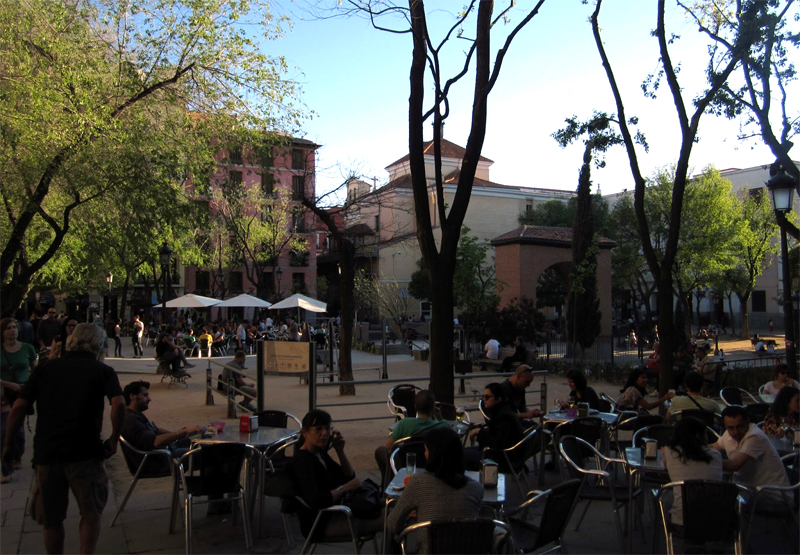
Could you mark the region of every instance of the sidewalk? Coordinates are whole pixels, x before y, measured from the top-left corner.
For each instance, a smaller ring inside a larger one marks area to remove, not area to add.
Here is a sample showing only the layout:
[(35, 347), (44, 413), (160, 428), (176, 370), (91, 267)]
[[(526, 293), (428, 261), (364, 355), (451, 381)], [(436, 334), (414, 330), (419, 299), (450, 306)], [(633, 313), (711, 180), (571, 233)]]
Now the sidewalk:
[[(170, 488), (169, 479), (141, 480), (114, 528), (108, 528), (132, 479), (120, 452), (106, 462), (112, 486), (104, 516), (97, 553), (178, 553), (184, 550), (183, 524), (180, 518), (176, 534), (168, 535)], [(117, 371), (122, 385), (138, 379), (151, 380), (151, 404), (147, 417), (168, 430), (222, 419), (229, 426), (238, 426), (238, 421), (227, 418), (224, 397), (214, 394), (214, 406), (205, 406), (205, 371), (209, 359), (190, 359), (196, 364), (187, 388), (160, 383), (155, 374), (157, 364), (153, 358), (133, 359), (126, 356), (131, 352), (130, 339), (123, 340), (123, 359), (106, 359)], [(319, 404), (373, 400), (378, 404), (328, 408), (347, 442), (347, 452), (360, 478), (380, 479), (373, 453), (375, 448), (383, 443), (392, 420), (385, 405), (389, 384), (358, 385), (356, 398), (340, 398), (337, 386), (318, 389)], [(41, 527), (23, 514), (34, 472), (30, 468), (33, 433), (26, 430), (27, 446), (22, 469), (14, 474), (12, 482), (0, 487), (0, 553), (42, 553)], [(574, 518), (566, 535), (568, 551), (575, 553), (619, 553), (612, 514), (604, 503), (592, 503), (578, 533), (574, 531)], [(199, 553), (247, 553), (241, 522), (232, 527), (229, 516), (207, 517), (202, 505), (194, 513), (194, 552)], [(294, 545), (287, 545), (280, 516), (278, 499), (267, 499), (263, 524), (263, 538), (255, 538), (253, 553), (298, 553), (303, 544), (296, 520), (292, 518)], [(301, 419), (308, 407), (308, 389), (296, 377), (266, 376), (265, 407), (286, 410)], [(389, 377), (425, 378), (428, 374), (428, 362), (414, 362), (408, 355), (390, 355), (389, 360)], [(645, 542), (639, 529), (633, 535), (634, 552), (650, 552), (654, 515), (648, 503), (644, 510)], [(70, 506), (66, 523), (66, 552), (78, 552), (78, 515), (74, 500), (70, 497)], [(563, 376), (548, 376), (548, 408), (556, 397), (565, 398), (569, 392)], [(380, 366), (382, 357), (354, 351), (354, 367), (359, 368)], [(613, 397), (618, 396), (620, 384), (591, 381), (590, 386)], [(319, 553), (351, 553), (353, 547), (346, 543), (318, 546)], [(466, 391), (483, 388), (490, 380), (478, 372), (466, 383)], [(558, 484), (560, 476), (554, 471), (545, 471), (546, 485)], [(512, 506), (520, 501), (514, 487), (509, 487), (507, 505)], [(371, 415), (382, 418), (356, 422), (336, 422), (343, 419)], [(377, 372), (356, 370), (356, 379), (377, 378)], [(218, 373), (216, 364), (231, 361), (232, 356), (214, 358), (212, 372)], [(247, 367), (255, 368), (255, 355), (247, 358)], [(736, 351), (732, 343), (725, 346), (726, 354)], [(530, 389), (537, 389), (542, 379), (537, 377)], [(366, 543), (363, 552), (372, 553), (372, 543)], [(106, 409), (104, 428), (108, 434), (108, 413)], [(529, 402), (533, 404), (539, 395), (529, 394)], [(464, 399), (463, 404), (477, 403), (477, 399)], [(30, 428), (35, 429), (35, 417), (31, 417)], [(658, 550), (664, 551), (662, 539)], [(144, 353), (153, 353), (150, 346)]]

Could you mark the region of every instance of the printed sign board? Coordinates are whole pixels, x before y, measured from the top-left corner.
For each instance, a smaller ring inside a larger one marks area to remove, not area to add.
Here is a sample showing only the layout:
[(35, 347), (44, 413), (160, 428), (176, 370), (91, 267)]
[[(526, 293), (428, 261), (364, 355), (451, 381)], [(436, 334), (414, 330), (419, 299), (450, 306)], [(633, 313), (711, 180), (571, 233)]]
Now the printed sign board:
[(309, 353), (314, 344), (306, 342), (264, 341), (264, 372), (271, 373), (288, 373), (295, 374), (308, 372), (311, 358)]

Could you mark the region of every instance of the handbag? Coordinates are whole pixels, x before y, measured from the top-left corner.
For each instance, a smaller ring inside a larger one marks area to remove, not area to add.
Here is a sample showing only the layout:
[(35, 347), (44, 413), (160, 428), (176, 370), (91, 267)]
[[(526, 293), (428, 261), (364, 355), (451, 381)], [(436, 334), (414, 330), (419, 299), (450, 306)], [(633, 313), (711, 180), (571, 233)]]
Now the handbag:
[(354, 516), (358, 518), (371, 519), (378, 517), (382, 513), (384, 502), (383, 497), (383, 493), (378, 485), (373, 480), (369, 479), (364, 480), (358, 489), (347, 492), (342, 499), (342, 504), (350, 508)]

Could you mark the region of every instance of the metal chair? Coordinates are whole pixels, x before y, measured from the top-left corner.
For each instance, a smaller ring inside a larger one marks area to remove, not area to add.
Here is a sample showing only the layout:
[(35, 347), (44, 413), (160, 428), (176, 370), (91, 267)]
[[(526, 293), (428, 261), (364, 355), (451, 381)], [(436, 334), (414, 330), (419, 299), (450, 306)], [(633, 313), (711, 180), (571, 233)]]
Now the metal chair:
[(129, 470), (133, 477), (123, 500), (110, 525), (112, 528), (129, 500), (137, 483), (141, 479), (147, 479), (171, 477), (173, 483), (170, 512), (169, 533), (174, 533), (177, 515), (178, 487), (178, 482), (171, 452), (165, 449), (160, 449), (149, 451), (141, 451), (132, 446), (124, 437), (120, 436), (120, 447)]
[[(355, 555), (359, 554), (361, 548), (366, 541), (372, 539), (376, 554), (380, 551), (377, 542), (375, 533), (364, 535), (357, 533), (357, 525), (353, 523), (354, 518), (349, 507), (342, 505), (334, 505), (319, 510), (311, 529), (306, 537), (306, 540), (300, 552), (301, 555), (313, 553), (318, 543), (327, 543), (352, 542)], [(326, 535), (324, 530), (321, 525), (324, 515), (340, 513), (346, 516), (350, 533), (347, 537), (341, 536), (334, 537)], [(305, 502), (299, 496), (294, 497), (295, 502), (308, 508)]]
[(753, 404), (749, 404), (745, 406), (750, 422), (757, 423), (763, 422), (765, 418), (771, 407), (771, 405), (764, 403), (757, 403)]
[(198, 351), (198, 357), (201, 358), (204, 350), (207, 354), (207, 358), (211, 358), (212, 352), (211, 346), (211, 342), (206, 339), (198, 340), (196, 344), (199, 346)]
[[(489, 518), (473, 518), (469, 519), (455, 519), (420, 522), (406, 527), (398, 536), (402, 553), (406, 554), (408, 536), (414, 532), (426, 532), (427, 549), (429, 553), (445, 554), (481, 554), (505, 552), (516, 552), (508, 524)], [(502, 551), (494, 548), (498, 546), (507, 546), (506, 541), (511, 542), (508, 550)]]
[[(741, 554), (743, 545), (740, 525), (741, 495), (748, 496), (748, 490), (742, 486), (734, 483), (710, 480), (688, 480), (688, 481), (668, 483), (658, 489), (656, 495), (666, 540), (667, 555), (674, 555), (674, 536), (681, 537), (685, 548), (704, 548), (712, 544), (732, 545), (735, 553)], [(684, 522), (682, 527), (677, 527), (671, 523), (668, 512), (665, 507), (663, 493), (680, 487)]]
[[(630, 480), (626, 460), (609, 458), (603, 455), (587, 442), (574, 436), (565, 436), (560, 439), (559, 448), (561, 455), (560, 459), (569, 478), (581, 480), (581, 487), (578, 494), (578, 501), (584, 500), (588, 502), (576, 526), (577, 531), (592, 501), (604, 501), (610, 503), (613, 511), (620, 550), (623, 545), (623, 532), (619, 512), (620, 507), (627, 506), (629, 499), (629, 484), (614, 483), (611, 474), (605, 469), (615, 465), (621, 466), (627, 479)], [(601, 468), (595, 469), (584, 468), (584, 461), (592, 455), (597, 460), (601, 461)], [(641, 490), (637, 489), (633, 492), (635, 498), (641, 496)]]
[(791, 541), (797, 541), (791, 534), (790, 523), (796, 532), (800, 533), (800, 526), (798, 522), (800, 498), (800, 452), (793, 452), (781, 458), (791, 486), (779, 486), (765, 485), (756, 488), (750, 506), (750, 516), (744, 546), (748, 546), (750, 542), (753, 526), (757, 516), (767, 516), (767, 522), (774, 520), (780, 520)]
[[(549, 547), (543, 552), (550, 552), (557, 549), (562, 551), (563, 535), (572, 514), (581, 484), (581, 480), (574, 479), (563, 482), (546, 491), (531, 491), (528, 495), (528, 499), (519, 506), (509, 511), (503, 511), (503, 518), (509, 523), (513, 540), (518, 552), (523, 553), (541, 552), (542, 548)], [(537, 519), (539, 523), (534, 523), (530, 513), (541, 512), (541, 517)], [(544, 504), (541, 511), (531, 511), (532, 507)]]
[(759, 402), (747, 391), (741, 388), (728, 386), (730, 387), (725, 387), (720, 390), (720, 397), (726, 406), (736, 405), (745, 406), (743, 405), (755, 404)]
[[(417, 466), (422, 468), (426, 464), (424, 437), (416, 436), (410, 436), (408, 437), (399, 439), (393, 444), (389, 459), (390, 467), (393, 473), (392, 476), (396, 475), (401, 468), (405, 468), (406, 464), (406, 454), (414, 452), (417, 456)], [(387, 472), (387, 479), (389, 478)]]
[(603, 412), (618, 412), (616, 400), (610, 397), (605, 393), (600, 393), (599, 398), (603, 401), (609, 405), (611, 410)]
[[(210, 496), (221, 497), (227, 493), (229, 501), (238, 500), (242, 511), (246, 545), (248, 549), (252, 546), (249, 515), (245, 489), (240, 482), (240, 476), (246, 455), (251, 459), (258, 459), (261, 455), (250, 445), (235, 443), (220, 443), (200, 446), (183, 455), (177, 468), (184, 497), (185, 532), (186, 554), (192, 553), (192, 513), (193, 505), (199, 503), (210, 503), (212, 500), (197, 501), (197, 497)], [(190, 460), (201, 454), (199, 463)], [(192, 468), (193, 472), (187, 475), (185, 468)], [(236, 520), (234, 512), (232, 520), (234, 524)]]
[(639, 429), (634, 434), (632, 440), (632, 446), (639, 448), (643, 446), (645, 438), (657, 440), (658, 448), (668, 444), (671, 440), (674, 433), (674, 426), (669, 424), (656, 424)]
[(687, 409), (679, 411), (675, 411), (672, 415), (671, 419), (676, 421), (681, 419), (681, 418), (690, 416), (702, 421), (708, 427), (718, 430), (721, 422), (721, 415), (706, 410), (696, 409)]
[(478, 409), (481, 414), (484, 418), (486, 424), (487, 423), (488, 424), (491, 419), (491, 417), (487, 414), (483, 399), (481, 398), (479, 401), (478, 405)]
[(408, 417), (416, 417), (415, 399), (416, 393), (423, 389), (411, 384), (400, 384), (391, 388), (388, 393), (387, 406), (391, 414), (395, 416), (396, 420)]
[[(664, 418), (658, 415), (639, 415), (637, 414), (624, 419), (622, 415), (615, 425), (611, 429), (614, 436), (614, 449), (619, 454), (624, 453), (625, 449), (632, 446), (632, 440), (619, 440), (619, 431), (627, 431), (634, 433), (640, 429), (649, 426), (664, 423)], [(621, 413), (627, 416), (629, 413)]]
[(293, 415), (287, 412), (278, 410), (265, 410), (254, 413), (258, 418), (258, 423), (260, 427), (287, 428), (290, 420), (297, 424), (298, 429), (302, 429), (302, 424), (300, 420)]
[[(539, 452), (544, 440), (544, 448), (549, 444), (551, 433), (536, 427), (532, 427), (525, 431), (523, 438), (515, 445), (499, 451), (487, 447), (483, 451), (483, 458), (488, 459), (487, 455), (497, 462), (499, 472), (513, 475), (520, 493), (523, 497), (530, 488), (527, 479), (528, 468), (526, 462)], [(523, 488), (523, 481), (526, 483)]]
[(289, 516), (294, 513), (292, 503), (284, 501), (294, 497), (294, 488), (287, 469), (290, 458), (286, 456), (289, 447), (297, 445), (299, 440), (295, 439), (281, 445), (269, 456), (265, 456), (266, 466), (262, 492), (263, 496), (261, 500), (261, 514), (264, 515), (264, 497), (272, 497), (281, 499), (281, 515), (287, 542), (291, 546), (293, 542), (289, 520)]

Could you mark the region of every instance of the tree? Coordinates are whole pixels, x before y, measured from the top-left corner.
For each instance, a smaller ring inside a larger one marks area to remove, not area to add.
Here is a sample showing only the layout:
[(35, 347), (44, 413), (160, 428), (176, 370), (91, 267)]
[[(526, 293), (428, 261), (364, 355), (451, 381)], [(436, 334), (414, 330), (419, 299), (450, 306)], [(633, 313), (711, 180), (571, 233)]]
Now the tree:
[[(503, 60), (515, 37), (538, 13), (545, 0), (537, 1), (507, 34), (502, 45), (493, 56), (490, 44), (491, 35), (500, 33), (499, 22), (507, 19), (514, 6), (513, 1), (497, 15), (493, 14), (493, 2), (471, 0), (438, 42), (432, 36), (424, 3), (420, 0), (409, 0), (408, 15), (413, 44), (410, 78), (409, 119), (409, 161), (417, 227), (417, 236), (432, 286), (432, 321), (430, 339), (431, 355), (431, 388), (440, 401), (453, 402), (453, 352), (452, 348), (454, 299), (452, 287), (458, 242), (468, 206), (486, 131), (488, 98), (501, 72)], [(470, 132), (466, 145), (455, 195), (449, 207), (445, 205), (441, 145), (443, 124), (450, 113), (448, 94), (452, 86), (472, 69), (474, 73), (474, 86)], [(435, 209), (438, 214), (440, 238), (434, 236), (429, 200), (430, 191), (424, 151), (424, 129), (429, 122), (433, 124)], [(464, 63), (454, 76), (447, 78), (439, 57), (453, 35), (469, 41)], [(434, 92), (429, 108), (425, 106), (425, 92), (432, 85)], [(467, 22), (474, 16), (474, 31), (467, 30)]]
[(657, 0), (657, 23), (653, 35), (658, 40), (660, 59), (658, 76), (645, 81), (643, 88), (646, 94), (652, 95), (661, 78), (665, 79), (674, 104), (681, 134), (669, 208), (669, 229), (663, 251), (663, 257), (659, 260), (651, 238), (650, 227), (645, 210), (645, 180), (640, 170), (636, 148), (637, 143), (646, 149), (646, 143), (641, 133), (631, 133), (631, 126), (637, 125), (638, 119), (627, 117), (621, 92), (604, 45), (599, 22), (603, 0), (597, 0), (591, 21), (596, 47), (600, 55), (615, 102), (617, 112), (616, 117), (625, 146), (634, 183), (634, 203), (643, 255), (658, 286), (660, 334), (662, 349), (660, 386), (664, 394), (671, 383), (674, 341), (672, 326), (668, 325), (673, 315), (672, 274), (680, 236), (680, 221), (689, 170), (689, 158), (698, 134), (701, 117), (709, 108), (743, 58), (747, 56), (757, 39), (767, 8), (767, 0), (748, 2), (740, 12), (740, 24), (731, 43), (732, 49), (715, 64), (709, 64), (706, 72), (707, 86), (691, 102), (688, 109), (683, 90), (678, 80), (678, 70), (671, 59), (670, 44), (676, 38), (668, 35), (665, 24), (666, 0)]
[[(622, 196), (615, 205), (610, 217), (614, 231), (611, 236), (617, 244), (612, 253), (612, 283), (618, 291), (626, 291), (630, 293), (632, 305), (636, 307), (640, 302), (646, 307), (646, 328), (651, 329), (651, 316), (650, 299), (656, 289), (656, 283), (651, 277), (647, 264), (641, 253), (641, 240), (639, 236), (633, 200), (630, 196)], [(634, 310), (634, 316), (638, 321), (638, 311)]]
[[(707, 167), (698, 177), (688, 180), (685, 190), (680, 222), (680, 233), (681, 247), (674, 258), (673, 267), (673, 290), (686, 315), (692, 315), (692, 294), (708, 288), (717, 276), (734, 267), (737, 260), (737, 254), (734, 249), (734, 239), (738, 235), (741, 222), (737, 217), (738, 207), (731, 183), (712, 167)], [(657, 258), (661, 261), (669, 233), (670, 198), (672, 193), (674, 168), (660, 170), (650, 181), (651, 185), (647, 188), (645, 202)], [(687, 321), (687, 335), (691, 335), (691, 317)]]
[(578, 343), (584, 349), (590, 347), (601, 332), (601, 315), (597, 293), (597, 256), (599, 249), (593, 215), (591, 189), (591, 166), (593, 159), (598, 168), (605, 165), (603, 154), (612, 146), (620, 143), (621, 139), (611, 126), (611, 121), (607, 114), (595, 112), (592, 118), (584, 123), (579, 122), (575, 116), (566, 120), (567, 126), (552, 135), (563, 148), (582, 136), (587, 135), (584, 144), (583, 163), (580, 170), (577, 194), (577, 204), (573, 226), (571, 281), (567, 306), (568, 336), (572, 343)]
[[(454, 301), (454, 306), (465, 313), (479, 313), (499, 303), (498, 290), (504, 285), (496, 280), (495, 273), (494, 259), (489, 257), (489, 252), (491, 245), (480, 241), (478, 237), (470, 235), (470, 227), (462, 226), (461, 237), (457, 248), (456, 263), (452, 285)], [(418, 269), (412, 275), (408, 290), (409, 294), (418, 299), (432, 299), (430, 282), (424, 259), (420, 259), (417, 263)]]
[[(107, 173), (117, 158), (115, 150), (147, 141), (166, 155), (149, 159), (149, 163), (176, 173), (176, 182), (189, 173), (201, 177), (215, 160), (211, 138), (233, 134), (231, 117), (237, 122), (237, 128), (282, 129), (296, 125), (302, 113), (287, 100), (297, 94), (293, 83), (283, 79), (284, 61), (262, 53), (258, 39), (244, 29), (255, 22), (269, 38), (280, 32), (265, 4), (257, 1), (232, 4), (209, 0), (161, 2), (154, 0), (44, 1), (33, 4), (19, 0), (0, 3), (0, 50), (4, 74), (16, 77), (0, 81), (0, 112), (4, 114), (0, 150), (3, 209), (0, 225), (3, 237), (0, 270), (3, 286), (0, 300), (5, 314), (16, 309), (38, 273), (52, 260), (70, 233), (74, 211), (121, 186)], [(159, 194), (155, 184), (138, 194)]]
[[(521, 213), (518, 219), (520, 225), (527, 225), (551, 227), (573, 227), (578, 204), (578, 198), (574, 195), (566, 203), (553, 199), (535, 206), (532, 211)], [(613, 233), (608, 203), (599, 192), (591, 194), (591, 202), (592, 216), (595, 223), (595, 228), (600, 235), (610, 238)]]
[(734, 239), (734, 247), (738, 263), (736, 277), (732, 276), (730, 287), (736, 294), (739, 300), (741, 319), (741, 337), (750, 338), (748, 303), (757, 279), (770, 264), (773, 258), (769, 255), (778, 251), (778, 244), (773, 240), (778, 227), (774, 217), (771, 201), (767, 194), (763, 194), (763, 189), (739, 199), (737, 206), (739, 212), (737, 216), (741, 224)]
[(789, 24), (798, 21), (800, 10), (795, 0), (773, 0), (759, 3), (759, 28), (749, 29), (748, 12), (742, 9), (742, 0), (709, 1), (705, 0), (679, 1), (680, 5), (698, 26), (698, 30), (711, 38), (715, 46), (711, 51), (710, 64), (739, 52), (737, 39), (745, 32), (756, 32), (752, 45), (742, 57), (739, 69), (740, 80), (725, 82), (711, 104), (714, 113), (730, 118), (741, 117), (743, 121), (740, 140), (757, 136), (770, 148), (777, 162), (800, 184), (800, 172), (791, 159), (790, 152), (793, 146), (792, 138), (800, 132), (800, 121), (796, 106), (788, 101), (788, 85), (797, 78), (792, 52), (798, 48), (797, 30)]

